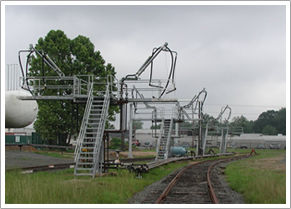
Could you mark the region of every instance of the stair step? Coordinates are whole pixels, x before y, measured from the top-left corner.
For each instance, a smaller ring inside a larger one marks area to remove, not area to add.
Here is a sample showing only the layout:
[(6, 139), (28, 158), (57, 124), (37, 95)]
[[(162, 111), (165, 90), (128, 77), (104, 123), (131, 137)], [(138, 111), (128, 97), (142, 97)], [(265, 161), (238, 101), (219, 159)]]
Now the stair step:
[(87, 125), (99, 125), (99, 123), (93, 122), (88, 122)]
[(96, 133), (88, 132), (85, 132), (85, 134), (87, 133), (87, 137), (86, 134), (84, 137), (84, 139), (89, 140), (94, 140), (92, 141), (85, 141), (88, 142), (95, 142), (97, 134)]
[(93, 156), (91, 157), (86, 157), (80, 156), (79, 159), (82, 160), (93, 160)]
[(98, 109), (91, 109), (90, 114), (93, 114), (95, 112), (101, 114), (102, 112), (102, 110)]
[(94, 163), (92, 162), (78, 162), (78, 165), (94, 165)]
[[(98, 158), (101, 150), (98, 150), (96, 148), (100, 149), (100, 143), (102, 140), (101, 136), (102, 136), (105, 127), (105, 123), (107, 114), (107, 109), (110, 101), (110, 97), (106, 96), (108, 94), (100, 96), (95, 96), (95, 90), (93, 99), (88, 115), (86, 115), (87, 122), (83, 131), (84, 136), (81, 140), (80, 147), (78, 150), (77, 160), (76, 158), (77, 165), (75, 168), (75, 175), (78, 176), (84, 175), (85, 176), (93, 176), (95, 167), (96, 165), (99, 169), (99, 165), (95, 164), (102, 161)], [(95, 159), (97, 160), (95, 163)]]
[(86, 170), (91, 171), (95, 169), (93, 168), (82, 168), (76, 167), (76, 170)]
[(102, 112), (102, 108), (91, 108), (91, 110), (89, 111), (94, 112)]
[(91, 132), (89, 133), (84, 133), (87, 135), (95, 135), (93, 136), (96, 140), (96, 138), (100, 137), (100, 134), (96, 135), (98, 134), (92, 134)]
[(76, 176), (92, 176), (92, 174), (90, 173), (75, 173)]
[(93, 102), (91, 106), (91, 108), (94, 107), (103, 107), (103, 103), (96, 104), (98, 103)]
[(89, 154), (94, 155), (96, 153), (92, 152), (85, 152), (81, 151), (78, 153), (83, 154)]
[[(84, 139), (95, 139), (95, 137), (84, 137)], [(91, 142), (94, 143), (96, 142)]]
[(94, 149), (94, 147), (81, 147), (81, 149), (88, 149), (86, 150), (90, 149)]

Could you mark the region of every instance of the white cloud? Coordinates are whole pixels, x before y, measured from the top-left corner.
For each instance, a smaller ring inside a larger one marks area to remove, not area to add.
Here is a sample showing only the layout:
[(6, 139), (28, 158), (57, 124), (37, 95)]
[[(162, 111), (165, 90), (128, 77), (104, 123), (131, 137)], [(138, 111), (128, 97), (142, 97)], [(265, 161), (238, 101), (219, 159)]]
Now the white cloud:
[[(285, 106), (285, 90), (286, 86), (285, 79), (286, 74), (285, 67), (285, 6), (279, 6), (101, 6), (7, 6), (6, 13), (6, 63), (17, 63), (17, 51), (26, 47), (31, 43), (36, 43), (39, 37), (43, 37), (52, 29), (62, 29), (70, 39), (80, 34), (89, 37), (106, 61), (112, 63), (116, 68), (119, 79), (129, 73), (135, 73), (150, 54), (153, 47), (157, 47), (167, 41), (170, 48), (178, 52), (176, 76), (177, 96), (181, 98), (190, 98), (204, 87), (208, 90), (209, 94), (207, 101), (214, 104), (261, 104)], [(162, 55), (160, 59), (161, 66), (168, 66), (165, 62), (166, 58)], [(165, 74), (166, 70), (155, 74)], [(242, 111), (251, 112), (251, 108)], [(263, 107), (260, 111), (264, 111)]]

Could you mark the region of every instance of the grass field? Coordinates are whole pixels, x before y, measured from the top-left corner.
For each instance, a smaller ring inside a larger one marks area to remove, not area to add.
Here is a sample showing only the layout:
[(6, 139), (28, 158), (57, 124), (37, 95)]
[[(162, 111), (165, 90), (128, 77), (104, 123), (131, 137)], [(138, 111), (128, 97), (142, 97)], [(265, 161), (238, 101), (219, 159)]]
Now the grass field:
[(68, 152), (52, 151), (46, 151), (41, 150), (34, 152), (34, 153), (43, 155), (52, 157), (61, 158), (74, 158), (74, 153)]
[[(73, 169), (69, 169), (60, 171), (41, 172), (30, 174), (22, 174), (18, 171), (12, 171), (6, 172), (5, 184), (5, 202), (8, 204), (36, 204), (78, 204), (127, 203), (128, 199), (148, 185), (159, 180), (176, 169), (184, 166), (189, 162), (176, 162), (152, 170), (148, 173), (144, 174), (142, 179), (136, 178), (135, 174), (131, 173), (126, 170), (114, 170), (112, 176), (105, 176), (94, 179), (90, 177), (74, 177), (73, 173)], [(260, 154), (251, 158), (231, 163), (226, 169), (227, 180), (230, 182), (230, 186), (235, 190), (243, 194), (246, 203), (286, 203), (286, 171), (284, 159), (285, 155), (285, 150), (256, 150)], [(233, 151), (243, 153), (249, 153), (250, 150), (228, 150), (229, 152)], [(216, 159), (217, 157), (211, 158)]]
[(22, 174), (16, 171), (6, 172), (5, 187), (5, 200), (6, 204), (58, 204), (82, 204), (123, 203), (127, 203), (128, 199), (132, 197), (137, 192), (141, 191), (144, 187), (153, 183), (154, 182), (159, 180), (173, 171), (178, 168), (185, 166), (188, 162), (176, 162), (151, 170), (151, 172), (144, 174), (142, 179), (136, 178), (135, 173), (131, 173), (126, 170), (113, 171), (117, 175), (109, 176), (105, 176), (93, 179), (92, 177), (74, 177), (73, 173), (73, 169), (51, 172), (42, 172), (30, 174)]
[(286, 204), (286, 173), (285, 150), (256, 150), (259, 155), (246, 159), (234, 162), (227, 166), (225, 172), (227, 180), (232, 188), (236, 191), (242, 194), (246, 203), (269, 204)]

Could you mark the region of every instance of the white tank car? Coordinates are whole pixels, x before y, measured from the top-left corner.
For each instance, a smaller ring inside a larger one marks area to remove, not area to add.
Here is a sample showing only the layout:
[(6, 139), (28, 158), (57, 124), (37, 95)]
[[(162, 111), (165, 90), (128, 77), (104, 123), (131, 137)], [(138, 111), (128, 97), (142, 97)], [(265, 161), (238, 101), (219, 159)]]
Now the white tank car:
[(20, 96), (31, 96), (31, 94), (27, 91), (19, 90), (15, 90), (17, 91), (7, 91), (5, 94), (5, 127), (8, 128), (20, 128), (25, 127), (31, 124), (36, 118), (38, 110), (38, 106), (36, 101), (34, 100), (21, 100), (17, 97)]
[(284, 149), (286, 146), (286, 136), (280, 135), (269, 135), (257, 134), (251, 133), (253, 134), (241, 134), (240, 136), (236, 136), (231, 138), (232, 143), (231, 143), (233, 148), (248, 148), (271, 149)]

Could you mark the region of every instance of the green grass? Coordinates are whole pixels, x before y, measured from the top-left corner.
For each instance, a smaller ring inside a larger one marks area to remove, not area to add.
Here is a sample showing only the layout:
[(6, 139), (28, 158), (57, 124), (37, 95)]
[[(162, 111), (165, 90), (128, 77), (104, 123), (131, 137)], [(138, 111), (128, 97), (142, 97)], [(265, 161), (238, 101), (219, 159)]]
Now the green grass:
[(259, 155), (246, 159), (238, 161), (232, 163), (227, 167), (225, 171), (226, 177), (232, 189), (242, 194), (246, 203), (267, 204), (286, 204), (286, 168), (284, 168), (284, 162), (280, 162), (280, 160), (272, 160), (275, 158), (279, 159), (285, 155), (285, 150), (256, 150)]
[[(227, 148), (227, 152), (243, 153), (250, 153), (252, 149), (241, 149)], [(206, 153), (211, 149), (217, 154), (218, 152), (219, 154), (219, 148), (215, 148), (217, 147), (214, 148), (206, 148), (206, 152), (204, 153)], [(187, 150), (191, 151), (195, 151), (196, 153), (196, 148), (188, 148)]]
[(52, 157), (61, 158), (71, 158), (75, 157), (73, 155), (73, 153), (64, 152), (48, 151), (38, 151), (34, 152), (34, 153), (43, 155)]
[[(188, 164), (190, 162), (180, 161), (182, 162), (173, 163), (157, 168), (153, 169), (148, 173), (144, 174), (142, 179), (136, 178), (135, 174), (131, 173), (126, 170), (114, 170), (117, 176), (108, 176), (98, 177), (94, 179), (90, 177), (74, 177), (72, 169), (50, 172), (41, 172), (30, 174), (22, 174), (18, 171), (10, 171), (6, 172), (5, 183), (5, 202), (8, 204), (104, 204), (112, 204), (116, 203), (121, 204), (127, 203), (130, 198), (136, 193), (142, 190), (147, 186), (159, 180), (173, 171)], [(285, 154), (285, 152), (274, 150), (265, 151), (265, 150), (256, 151), (261, 155), (245, 160), (237, 161), (228, 166), (226, 170), (227, 177), (232, 187), (236, 190), (244, 194), (247, 203), (285, 203), (285, 182), (286, 177), (285, 172), (279, 171), (267, 171), (254, 167), (259, 160)], [(248, 153), (251, 150), (241, 150)], [(217, 156), (210, 159), (217, 159)]]
[(126, 203), (135, 194), (154, 182), (159, 180), (173, 171), (188, 164), (188, 162), (176, 162), (152, 170), (148, 173), (144, 174), (142, 179), (136, 178), (135, 174), (131, 173), (126, 170), (113, 171), (118, 174), (115, 176), (107, 176), (99, 177), (94, 179), (90, 177), (74, 177), (73, 173), (73, 169), (51, 172), (41, 172), (30, 174), (22, 174), (18, 171), (12, 171), (6, 172), (5, 187), (5, 200), (6, 204), (85, 204), (120, 203), (118, 204)]
[(136, 149), (136, 151), (147, 152), (156, 152), (156, 149), (154, 148), (148, 149), (150, 148), (141, 149), (137, 148), (139, 149)]

